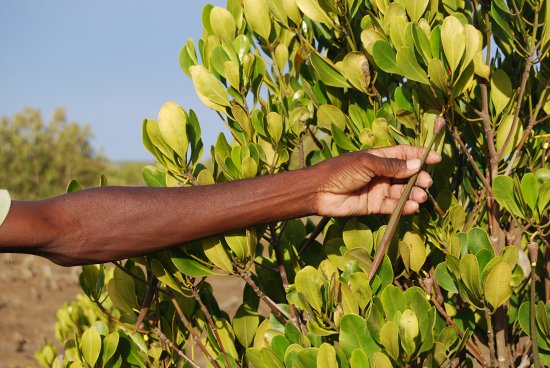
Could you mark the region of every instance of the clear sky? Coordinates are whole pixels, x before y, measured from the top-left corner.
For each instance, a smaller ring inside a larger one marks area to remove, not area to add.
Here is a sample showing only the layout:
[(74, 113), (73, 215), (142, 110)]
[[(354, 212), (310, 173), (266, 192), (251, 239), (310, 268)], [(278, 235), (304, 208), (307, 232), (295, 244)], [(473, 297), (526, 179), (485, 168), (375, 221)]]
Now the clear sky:
[[(0, 0), (0, 116), (13, 115), (25, 106), (39, 108), (47, 122), (56, 106), (65, 107), (69, 121), (91, 124), (95, 136), (93, 144), (112, 160), (152, 160), (152, 156), (143, 148), (141, 137), (141, 123), (144, 118), (156, 118), (161, 105), (168, 100), (176, 101), (186, 109), (193, 108), (198, 114), (202, 127), (206, 156), (223, 126), (216, 114), (202, 105), (195, 93), (192, 83), (179, 67), (178, 52), (188, 37), (198, 40), (202, 31), (201, 12), (207, 1), (197, 0), (105, 0), (85, 1), (63, 0)], [(225, 0), (209, 0), (212, 5), (225, 6)]]

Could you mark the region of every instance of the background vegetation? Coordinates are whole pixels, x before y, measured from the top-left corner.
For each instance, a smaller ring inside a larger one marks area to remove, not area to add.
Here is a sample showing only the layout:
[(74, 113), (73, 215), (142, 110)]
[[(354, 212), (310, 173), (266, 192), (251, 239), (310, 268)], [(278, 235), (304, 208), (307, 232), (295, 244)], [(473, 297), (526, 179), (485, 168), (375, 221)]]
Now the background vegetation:
[[(431, 202), (416, 216), (390, 220), (383, 216), (346, 219), (305, 219), (274, 223), (198, 241), (167, 252), (117, 263), (114, 271), (101, 265), (84, 267), (80, 281), (86, 296), (60, 311), (57, 330), (66, 347), (60, 356), (48, 345), (37, 355), (44, 365), (79, 367), (90, 366), (337, 367), (540, 366), (550, 364), (550, 283), (549, 204), (550, 200), (548, 62), (550, 5), (548, 1), (372, 0), (228, 0), (226, 8), (207, 5), (203, 12), (203, 38), (196, 43), (189, 39), (180, 52), (181, 69), (191, 77), (201, 101), (219, 113), (220, 119), (231, 131), (231, 138), (221, 135), (211, 151), (212, 165), (201, 164), (203, 148), (197, 116), (170, 101), (161, 107), (157, 120), (147, 119), (143, 125), (143, 142), (160, 164), (143, 169), (144, 180), (151, 186), (204, 185), (304, 167), (349, 151), (398, 144), (432, 145), (435, 122), (446, 121), (445, 131), (436, 137), (434, 147), (443, 154), (444, 162), (433, 170), (434, 185), (430, 190)], [(207, 280), (213, 273), (244, 279), (242, 304), (232, 317), (220, 307)], [(258, 312), (261, 302), (271, 311), (265, 316)], [(384, 237), (396, 223), (396, 235)]]

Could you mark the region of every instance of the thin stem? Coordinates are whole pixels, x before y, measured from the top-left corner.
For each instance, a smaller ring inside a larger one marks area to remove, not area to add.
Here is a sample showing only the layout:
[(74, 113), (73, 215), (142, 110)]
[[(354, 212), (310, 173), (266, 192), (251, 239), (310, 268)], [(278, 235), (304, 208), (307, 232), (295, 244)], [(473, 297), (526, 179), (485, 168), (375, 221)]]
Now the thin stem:
[(279, 321), (284, 325), (291, 317), (283, 310), (272, 300), (258, 287), (256, 283), (252, 280), (250, 272), (247, 270), (240, 272), (240, 275), (243, 279), (253, 290), (260, 299), (270, 308), (272, 312)]
[[(538, 124), (540, 120), (535, 120), (539, 112), (542, 107), (546, 102), (546, 95), (549, 87), (547, 85), (541, 94), (539, 101), (536, 106), (534, 114), (531, 116), (530, 121), (528, 126), (524, 132), (522, 137), (514, 153), (509, 162), (504, 175), (509, 176), (512, 170), (516, 160), (518, 159), (522, 149), (528, 138), (533, 128)], [(550, 116), (550, 115), (547, 115), (546, 118)]]
[(537, 243), (531, 242), (528, 246), (529, 251), (531, 260), (530, 287), (530, 321), (531, 339), (533, 358), (533, 363), (536, 368), (540, 368), (542, 367), (539, 355), (539, 351), (537, 335), (537, 328), (535, 308), (536, 306), (536, 269), (538, 254), (538, 249), (539, 247)]
[(153, 300), (155, 294), (157, 290), (158, 280), (155, 276), (151, 276), (151, 281), (147, 287), (146, 293), (144, 299), (143, 304), (134, 328), (136, 330), (140, 327), (149, 310), (151, 304)]
[[(284, 262), (284, 258), (280, 248), (280, 239), (277, 233), (275, 223), (269, 224), (270, 236), (272, 240), (271, 244), (274, 250), (278, 267), (279, 275), (280, 275), (283, 287), (286, 290), (289, 285), (287, 274)], [(289, 303), (290, 319), (295, 326), (302, 330), (302, 324), (298, 316), (296, 308), (294, 304)]]
[(154, 331), (155, 334), (158, 335), (161, 340), (172, 349), (181, 357), (193, 367), (197, 368), (201, 368), (197, 364), (193, 362), (193, 360), (188, 357), (169, 339), (164, 334), (157, 326)]
[(209, 326), (214, 335), (217, 342), (220, 348), (225, 360), (228, 367), (232, 367), (231, 366), (230, 362), (220, 337), (218, 333), (217, 327), (213, 319), (211, 314), (207, 308), (202, 301), (197, 289), (194, 286), (193, 291), (193, 296), (199, 305), (201, 311), (202, 311), (206, 318)]
[(299, 251), (298, 255), (301, 256), (304, 251), (312, 244), (318, 236), (323, 230), (330, 220), (330, 217), (323, 217), (316, 226), (310, 236), (306, 241)]
[(488, 308), (486, 306), (484, 310), (485, 313), (485, 317), (487, 325), (487, 330), (488, 344), (490, 355), (490, 366), (492, 367), (496, 367), (497, 365), (495, 344), (494, 337), (494, 332), (492, 322), (492, 317)]
[(491, 197), (493, 196), (492, 189), (490, 184), (480, 170), (471, 154), (468, 150), (461, 138), (459, 132), (455, 126), (452, 131), (452, 136), (459, 144), (476, 174), (483, 184), (485, 188)]
[(171, 300), (180, 319), (184, 326), (188, 331), (192, 337), (194, 342), (199, 348), (203, 353), (209, 362), (216, 368), (220, 368), (220, 367), (217, 361), (215, 361), (211, 354), (208, 351), (200, 339), (190, 322), (183, 313), (180, 307), (174, 297)]

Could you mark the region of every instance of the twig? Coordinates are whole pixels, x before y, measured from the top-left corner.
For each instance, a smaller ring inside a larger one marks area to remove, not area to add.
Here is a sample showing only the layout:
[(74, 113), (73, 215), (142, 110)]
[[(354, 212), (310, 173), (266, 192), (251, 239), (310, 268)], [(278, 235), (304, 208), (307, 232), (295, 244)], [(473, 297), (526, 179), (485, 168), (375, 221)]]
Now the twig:
[(530, 257), (531, 262), (530, 287), (530, 322), (531, 338), (533, 358), (533, 363), (535, 368), (540, 368), (542, 367), (539, 355), (539, 352), (537, 336), (537, 329), (535, 309), (536, 303), (536, 269), (539, 245), (533, 241), (528, 244), (528, 249)]
[(157, 326), (154, 331), (155, 334), (158, 335), (161, 340), (167, 345), (171, 348), (181, 357), (192, 366), (196, 368), (200, 368), (200, 366), (199, 366), (195, 363), (188, 357), (169, 339), (164, 334)]
[(138, 332), (144, 334), (146, 334), (150, 332), (142, 329), (135, 329), (134, 326), (121, 321), (115, 317), (108, 311), (106, 310), (100, 302), (96, 300), (95, 303), (96, 305), (101, 311), (103, 313), (113, 322), (128, 329), (129, 330), (133, 330), (134, 332)]
[(139, 314), (138, 318), (134, 326), (134, 330), (137, 330), (141, 325), (148, 312), (154, 296), (157, 290), (158, 280), (155, 276), (151, 276), (151, 281), (147, 288), (142, 307)]
[[(430, 277), (424, 281), (429, 280), (433, 282), (434, 290), (436, 293), (436, 298), (431, 297), (431, 291), (426, 286), (426, 282), (422, 285), (427, 293), (429, 300), (435, 307), (442, 317), (446, 320), (447, 324), (455, 329), (459, 337), (462, 339), (464, 338), (464, 334), (456, 325), (450, 316), (446, 313), (445, 309), (441, 306), (441, 300), (443, 300), (439, 287), (433, 278)], [(469, 340), (466, 341), (466, 346), (468, 350), (484, 368), (488, 368), (488, 365), (478, 347)]]
[(452, 135), (461, 148), (478, 177), (482, 182), (485, 188), (491, 197), (493, 196), (492, 189), (490, 184), (480, 170), (477, 165), (473, 157), (465, 145), (460, 136), (456, 127), (453, 127), (452, 131)]
[(488, 344), (490, 355), (490, 363), (491, 367), (496, 367), (496, 361), (497, 363), (496, 355), (496, 351), (494, 338), (494, 334), (492, 322), (492, 317), (488, 308), (486, 306), (484, 309), (486, 322), (487, 324), (487, 332)]
[(203, 353), (209, 362), (216, 368), (220, 368), (220, 367), (217, 361), (215, 361), (211, 354), (208, 351), (200, 339), (190, 322), (183, 313), (180, 307), (174, 297), (171, 300), (174, 306), (176, 311), (179, 316), (181, 321), (192, 337), (194, 342), (199, 348)]
[[(533, 115), (530, 119), (529, 124), (525, 130), (521, 139), (509, 162), (504, 175), (509, 176), (517, 159), (519, 156), (523, 147), (527, 140), (532, 130), (543, 119), (537, 120), (536, 119), (541, 108), (546, 101), (546, 93), (550, 87), (546, 86), (541, 94), (539, 101), (536, 106), (535, 111)], [(550, 116), (549, 114), (546, 117)]]
[[(286, 290), (289, 285), (288, 279), (284, 262), (284, 258), (281, 252), (280, 245), (280, 239), (277, 233), (276, 228), (274, 223), (269, 224), (270, 236), (272, 240), (271, 244), (274, 250), (278, 266), (278, 270), (282, 281), (283, 288)], [(295, 326), (302, 330), (304, 329), (297, 313), (296, 307), (293, 303), (289, 303), (290, 319)]]
[(301, 256), (304, 251), (314, 242), (317, 237), (323, 230), (330, 220), (330, 217), (323, 217), (312, 232), (310, 236), (306, 241), (299, 251), (298, 255)]
[(288, 321), (286, 320), (290, 320), (290, 316), (283, 310), (272, 300), (260, 289), (252, 279), (249, 271), (241, 270), (240, 275), (243, 279), (253, 290), (260, 299), (270, 308), (272, 312), (279, 321), (284, 325)]
[(229, 360), (221, 339), (218, 333), (217, 327), (215, 323), (212, 318), (211, 314), (202, 301), (197, 289), (193, 286), (193, 296), (199, 305), (200, 308), (207, 320), (209, 326), (214, 335), (217, 342), (220, 348), (225, 360), (228, 367), (231, 367)]

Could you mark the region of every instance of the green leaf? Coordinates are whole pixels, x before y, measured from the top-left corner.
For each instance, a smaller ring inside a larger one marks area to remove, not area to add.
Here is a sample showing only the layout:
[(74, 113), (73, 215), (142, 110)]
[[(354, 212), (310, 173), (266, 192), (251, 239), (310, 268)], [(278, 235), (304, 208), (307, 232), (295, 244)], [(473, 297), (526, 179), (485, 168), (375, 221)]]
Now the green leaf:
[(406, 309), (402, 314), (399, 320), (399, 334), (401, 341), (401, 345), (408, 356), (412, 357), (416, 348), (415, 340), (419, 333), (419, 328), (418, 319), (414, 311), (410, 309)]
[(429, 0), (405, 0), (403, 2), (408, 15), (411, 20), (411, 21), (416, 22), (421, 18), (424, 13), (429, 2)]
[(296, 3), (299, 9), (308, 17), (318, 22), (325, 24), (330, 28), (334, 28), (334, 23), (331, 17), (322, 8), (317, 0), (296, 0)]
[(92, 327), (87, 329), (82, 335), (80, 343), (84, 359), (89, 365), (93, 367), (96, 363), (98, 359), (101, 352), (102, 343), (100, 334), (96, 329)]
[(512, 271), (509, 265), (505, 262), (501, 262), (496, 265), (493, 268), (486, 278), (484, 285), (485, 300), (492, 306), (493, 310), (495, 310), (507, 300), (511, 296), (512, 292), (511, 283)]
[(230, 248), (235, 254), (238, 258), (242, 260), (251, 255), (249, 251), (249, 247), (248, 246), (246, 237), (242, 235), (232, 234), (234, 235), (229, 235), (225, 236), (225, 240)]
[(204, 277), (216, 274), (210, 268), (195, 260), (187, 258), (175, 258), (175, 257), (171, 259), (177, 269), (185, 275), (197, 278)]
[(203, 65), (197, 65), (190, 68), (191, 77), (193, 81), (198, 96), (205, 105), (220, 112), (225, 112), (224, 106), (230, 107), (230, 104), (225, 89), (210, 71), (208, 71)]
[[(79, 191), (83, 189), (81, 185), (77, 180), (73, 179), (68, 184), (66, 189), (66, 193), (70, 193)], [(0, 213), (6, 213), (6, 216), (7, 215), (9, 207), (11, 204), (11, 200), (7, 200), (4, 198), (0, 198), (0, 203), (3, 203), (5, 207), (7, 204), (8, 208), (7, 209), (3, 208), (0, 208)], [(7, 194), (9, 196), (8, 192), (3, 192), (3, 196), (6, 197)], [(0, 223), (2, 222), (1, 220)]]
[(397, 59), (396, 53), (392, 46), (388, 42), (384, 40), (379, 40), (374, 42), (372, 46), (372, 52), (375, 64), (381, 69), (386, 72), (396, 74), (401, 74), (401, 69), (397, 66), (396, 57)]
[(539, 212), (541, 215), (547, 210), (548, 206), (550, 203), (550, 181), (549, 181), (542, 184), (539, 189), (538, 202), (538, 208)]
[(433, 84), (437, 87), (443, 91), (447, 91), (448, 81), (448, 76), (442, 61), (433, 57), (428, 66), (428, 73)]
[(465, 50), (466, 37), (465, 34), (464, 27), (460, 21), (454, 16), (449, 16), (445, 18), (441, 27), (441, 42), (445, 56), (452, 73), (457, 69), (459, 65)]
[(365, 319), (357, 315), (351, 314), (347, 314), (342, 317), (340, 325), (340, 331), (339, 342), (340, 346), (349, 358), (355, 349), (360, 349), (369, 354), (379, 351), (380, 349), (373, 339), (368, 329)]
[(135, 288), (134, 279), (123, 271), (118, 268), (115, 268), (113, 278), (109, 281), (107, 288), (109, 296), (116, 307), (127, 313), (133, 313), (133, 308), (138, 306)]
[(512, 87), (510, 79), (505, 71), (498, 69), (492, 73), (491, 84), (490, 98), (493, 105), (495, 109), (495, 116), (498, 116), (504, 109), (508, 104), (512, 95)]
[(248, 348), (246, 354), (247, 358), (252, 365), (256, 368), (284, 368), (285, 366), (279, 358), (271, 349), (265, 348), (260, 349), (254, 348)]
[(450, 292), (454, 293), (458, 293), (458, 290), (452, 277), (448, 270), (446, 263), (442, 262), (442, 263), (438, 264), (435, 271), (435, 278), (438, 284), (444, 289)]
[(357, 151), (358, 149), (351, 141), (350, 139), (343, 131), (339, 129), (336, 125), (332, 124), (331, 126), (331, 130), (333, 139), (336, 144), (336, 145), (345, 150), (350, 151)]
[(386, 350), (394, 360), (398, 360), (400, 348), (399, 341), (399, 330), (396, 324), (392, 320), (388, 320), (382, 327), (380, 331), (380, 341)]
[(342, 69), (341, 70), (348, 80), (355, 88), (364, 93), (367, 93), (368, 83), (370, 83), (369, 65), (366, 57), (363, 53), (359, 52), (349, 52), (344, 58), (341, 64)]
[(323, 343), (319, 348), (317, 355), (317, 361), (316, 367), (323, 368), (338, 368), (338, 363), (336, 357), (336, 352), (333, 346), (327, 343)]
[(252, 30), (266, 40), (269, 40), (269, 36), (271, 32), (271, 19), (269, 13), (269, 9), (265, 1), (265, 0), (243, 0), (244, 12), (246, 19)]
[(523, 128), (519, 119), (518, 119), (516, 123), (515, 130), (512, 137), (503, 151), (503, 148), (507, 138), (511, 131), (514, 117), (513, 115), (505, 115), (502, 119), (497, 129), (496, 134), (496, 139), (495, 146), (498, 151), (502, 153), (502, 158), (504, 159), (508, 157), (517, 147), (520, 141), (523, 134)]
[(539, 192), (539, 184), (534, 174), (530, 173), (526, 173), (521, 180), (521, 189), (522, 195), (525, 201), (532, 211), (535, 213), (537, 212), (537, 203)]
[(305, 299), (310, 306), (317, 311), (321, 311), (323, 303), (322, 298), (321, 289), (325, 282), (321, 272), (311, 266), (306, 266), (295, 275), (295, 287), (298, 292), (304, 295)]
[(184, 110), (175, 102), (171, 101), (167, 102), (161, 107), (158, 118), (158, 126), (164, 140), (178, 155), (183, 160), (185, 160), (188, 147), (188, 140), (186, 130), (187, 116)]
[(376, 368), (392, 368), (393, 366), (389, 358), (383, 353), (379, 352), (375, 352), (373, 356), (374, 366)]
[(221, 39), (225, 37), (230, 40), (234, 39), (236, 31), (236, 24), (232, 14), (226, 9), (221, 7), (213, 7), (210, 13), (210, 25), (214, 34)]
[(477, 227), (470, 229), (467, 235), (468, 252), (474, 255), (477, 254), (480, 250), (484, 249), (490, 252), (494, 257), (494, 251), (488, 235), (484, 229)]
[(520, 209), (520, 206), (514, 194), (514, 183), (512, 178), (505, 176), (497, 176), (493, 182), (493, 193), (495, 198), (499, 204), (505, 208), (516, 217), (524, 218), (523, 213)]
[(149, 165), (142, 168), (142, 175), (146, 184), (150, 187), (166, 187), (166, 173), (153, 166)]
[(322, 104), (317, 110), (317, 118), (318, 126), (327, 130), (331, 130), (331, 125), (333, 124), (339, 128), (340, 130), (344, 131), (346, 127), (346, 115), (337, 107), (333, 105), (327, 104)]
[(427, 258), (426, 249), (423, 241), (419, 235), (411, 232), (406, 232), (403, 239), (399, 243), (399, 251), (401, 255), (403, 261), (407, 270), (412, 270), (417, 273), (419, 272)]
[(402, 46), (397, 53), (396, 60), (397, 66), (401, 72), (407, 79), (416, 81), (425, 84), (430, 84), (425, 72), (419, 64), (416, 58), (415, 53), (413, 49), (407, 46)]
[(282, 134), (284, 125), (282, 116), (276, 112), (270, 112), (267, 116), (267, 128), (270, 136), (273, 140), (276, 143), (280, 141)]
[(369, 359), (368, 355), (362, 350), (358, 349), (356, 349), (352, 352), (350, 360), (349, 361), (351, 368), (370, 368)]
[(482, 292), (480, 280), (479, 265), (476, 257), (472, 254), (466, 254), (460, 261), (459, 267), (461, 279), (464, 283), (470, 293), (472, 293), (475, 299), (473, 301), (476, 305), (482, 295)]
[(102, 357), (103, 367), (106, 367), (108, 362), (114, 355), (117, 349), (119, 341), (119, 334), (115, 331), (104, 338), (103, 343), (103, 353)]
[(257, 312), (253, 310), (246, 304), (242, 304), (238, 309), (234, 317), (232, 325), (235, 335), (241, 344), (246, 348), (250, 346), (254, 340), (255, 334), (257, 330), (259, 323), (260, 318)]
[(310, 56), (311, 63), (313, 67), (319, 76), (319, 79), (329, 86), (337, 87), (341, 88), (345, 88), (350, 87), (346, 79), (338, 70), (331, 61), (313, 52)]
[(345, 225), (342, 234), (343, 239), (345, 244), (348, 249), (352, 249), (358, 247), (364, 248), (369, 252), (371, 252), (373, 247), (373, 236), (372, 232), (367, 225), (364, 225), (355, 218), (348, 221)]

